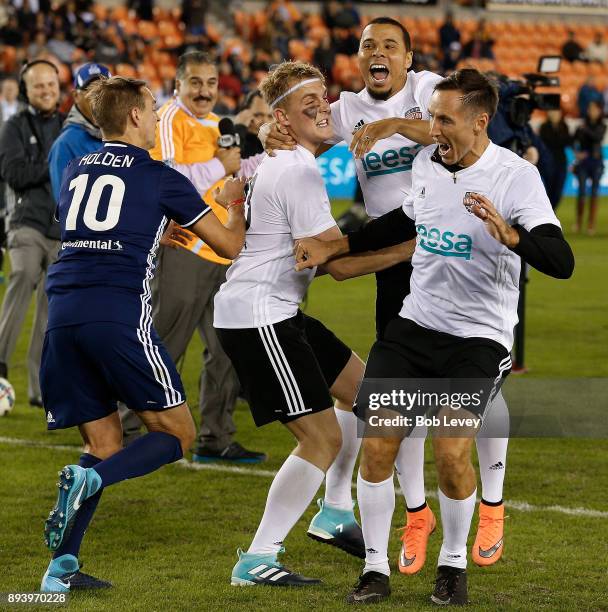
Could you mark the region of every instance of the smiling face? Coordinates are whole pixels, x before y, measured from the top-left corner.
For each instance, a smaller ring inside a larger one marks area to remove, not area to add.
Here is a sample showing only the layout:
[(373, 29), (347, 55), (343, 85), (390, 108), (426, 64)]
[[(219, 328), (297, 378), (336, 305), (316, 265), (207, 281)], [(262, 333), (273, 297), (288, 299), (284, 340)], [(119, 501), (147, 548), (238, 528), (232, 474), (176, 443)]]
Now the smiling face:
[(34, 65), (26, 71), (23, 78), (26, 86), (28, 103), (37, 110), (44, 114), (52, 113), (56, 109), (59, 99), (59, 80), (57, 72), (53, 67), (45, 63), (42, 63)]
[(205, 64), (189, 63), (186, 67), (182, 78), (177, 79), (176, 84), (176, 88), (177, 94), (180, 100), (192, 114), (199, 118), (203, 118), (211, 112), (217, 100), (218, 94), (218, 84), (219, 80), (217, 68), (211, 64)]
[(359, 68), (369, 94), (374, 98), (384, 100), (389, 98), (404, 87), (407, 77), (407, 72), (412, 62), (412, 52), (406, 48), (403, 32), (398, 26), (387, 24), (373, 24), (367, 26), (362, 33), (358, 57)]
[(463, 104), (463, 92), (456, 90), (448, 90), (446, 91), (435, 91), (431, 98), (428, 109), (431, 116), (430, 135), (438, 145), (438, 152), (443, 162), (447, 165), (457, 164), (466, 167), (475, 162), (479, 157), (474, 151), (481, 138), (486, 138), (486, 131), (489, 120), (488, 113)]
[[(287, 127), (292, 131), (296, 141), (303, 146), (314, 152), (320, 144), (332, 137), (332, 130), (330, 118), (330, 109), (325, 84), (319, 80), (301, 87), (287, 97), (282, 105), (274, 111), (275, 118), (283, 125)], [(297, 81), (289, 86), (297, 85)]]

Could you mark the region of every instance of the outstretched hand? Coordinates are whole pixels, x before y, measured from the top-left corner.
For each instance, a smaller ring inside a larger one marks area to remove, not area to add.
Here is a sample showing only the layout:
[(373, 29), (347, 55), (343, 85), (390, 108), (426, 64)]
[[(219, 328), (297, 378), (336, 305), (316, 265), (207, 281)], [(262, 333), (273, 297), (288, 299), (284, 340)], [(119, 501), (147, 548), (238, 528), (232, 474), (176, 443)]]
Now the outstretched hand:
[(509, 248), (515, 248), (519, 242), (519, 233), (511, 226), (510, 226), (498, 212), (490, 200), (481, 194), (471, 193), (470, 197), (474, 199), (477, 203), (470, 206), (471, 212), (477, 217), (482, 220), (491, 236)]

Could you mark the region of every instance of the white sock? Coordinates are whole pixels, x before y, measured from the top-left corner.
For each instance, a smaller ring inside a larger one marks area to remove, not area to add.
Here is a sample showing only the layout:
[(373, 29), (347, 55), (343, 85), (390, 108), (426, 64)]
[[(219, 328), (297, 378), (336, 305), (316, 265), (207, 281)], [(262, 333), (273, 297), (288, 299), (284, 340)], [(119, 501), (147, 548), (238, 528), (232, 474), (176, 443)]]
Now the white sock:
[(362, 524), (362, 528), (366, 549), (366, 561), (363, 573), (370, 571), (375, 571), (390, 576), (388, 557), (388, 545), (391, 526), (391, 522), (395, 504), (395, 496), (393, 476), (384, 481), (377, 483), (366, 482), (359, 472), (357, 480), (357, 495)]
[[(501, 392), (499, 392), (487, 410), (482, 425), (476, 440), (480, 474), (482, 486), (482, 499), (488, 502), (495, 503), (500, 502), (503, 497), (503, 486), (505, 474), (509, 431), (510, 425), (508, 407)], [(484, 437), (489, 434), (493, 437)]]
[(453, 500), (444, 495), (442, 491), (438, 489), (443, 531), (443, 540), (438, 561), (438, 566), (443, 565), (465, 569), (467, 565), (467, 540), (476, 503), (476, 490), (468, 497), (462, 500)]
[(407, 509), (413, 509), (417, 508), (425, 503), (424, 474), (424, 449), (427, 432), (427, 426), (419, 426), (414, 429), (409, 437), (403, 439), (395, 463), (399, 483), (405, 498)]
[(270, 487), (264, 513), (256, 534), (247, 552), (257, 554), (274, 554), (278, 552), (286, 536), (308, 507), (322, 483), (324, 476), (324, 472), (313, 464), (295, 455), (290, 455), (277, 473)]
[(351, 511), (353, 507), (352, 500), (352, 474), (361, 444), (361, 439), (357, 434), (357, 417), (350, 411), (335, 408), (335, 413), (342, 432), (342, 447), (335, 460), (326, 473), (325, 504), (338, 509)]

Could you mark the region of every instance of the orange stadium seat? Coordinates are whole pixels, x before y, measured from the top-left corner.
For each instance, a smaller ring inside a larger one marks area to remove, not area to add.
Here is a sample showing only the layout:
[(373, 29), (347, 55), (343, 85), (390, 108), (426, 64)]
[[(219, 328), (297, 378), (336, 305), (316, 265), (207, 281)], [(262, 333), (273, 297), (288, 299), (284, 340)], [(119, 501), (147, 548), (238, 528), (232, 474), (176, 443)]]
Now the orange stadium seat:
[(149, 41), (159, 36), (159, 31), (155, 22), (142, 20), (138, 22), (137, 27), (139, 35), (146, 41)]
[(136, 22), (132, 20), (128, 19), (123, 19), (119, 21), (118, 20), (118, 24), (125, 34), (132, 36), (138, 33), (138, 28)]
[(93, 4), (92, 11), (97, 21), (105, 21), (108, 16), (108, 6), (101, 4)]
[(162, 20), (157, 23), (158, 34), (163, 37), (168, 36), (175, 35), (179, 33), (179, 29), (173, 21), (167, 20)]
[(155, 65), (144, 63), (137, 67), (137, 73), (138, 77), (149, 82), (154, 80), (158, 80), (158, 75)]
[(110, 19), (116, 22), (122, 20), (126, 20), (130, 18), (129, 11), (127, 7), (123, 5), (119, 5), (114, 7), (113, 7), (110, 13)]
[(136, 70), (132, 65), (125, 63), (121, 63), (116, 65), (115, 70), (115, 75), (130, 78), (137, 78), (138, 75)]
[(179, 35), (166, 36), (163, 40), (163, 47), (170, 49), (178, 48), (183, 42), (183, 37), (180, 33)]
[(6, 73), (10, 73), (15, 71), (16, 61), (17, 55), (16, 48), (12, 46), (5, 46), (2, 51), (2, 55), (3, 71)]

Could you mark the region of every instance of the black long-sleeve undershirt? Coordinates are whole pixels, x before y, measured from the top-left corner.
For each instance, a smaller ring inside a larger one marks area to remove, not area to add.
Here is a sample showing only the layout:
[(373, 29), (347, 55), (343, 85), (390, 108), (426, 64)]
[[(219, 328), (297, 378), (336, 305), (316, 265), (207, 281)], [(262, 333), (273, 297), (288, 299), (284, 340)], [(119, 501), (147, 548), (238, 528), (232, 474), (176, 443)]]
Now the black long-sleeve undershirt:
[[(511, 250), (523, 258), (525, 262), (546, 275), (561, 279), (567, 279), (572, 275), (574, 268), (574, 257), (572, 251), (561, 230), (558, 226), (551, 224), (543, 224), (528, 231), (519, 225), (514, 226), (520, 237), (519, 244)], [(402, 208), (398, 208), (372, 221), (359, 230), (348, 234), (350, 252), (354, 254), (369, 251), (378, 250), (382, 248), (395, 245), (413, 238), (417, 235), (414, 221), (406, 215)]]

